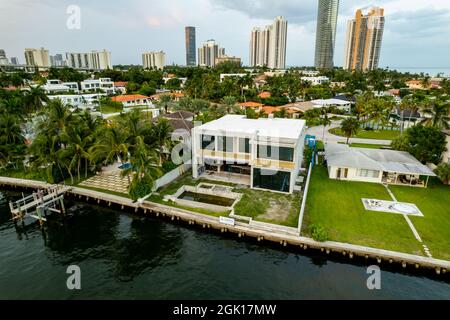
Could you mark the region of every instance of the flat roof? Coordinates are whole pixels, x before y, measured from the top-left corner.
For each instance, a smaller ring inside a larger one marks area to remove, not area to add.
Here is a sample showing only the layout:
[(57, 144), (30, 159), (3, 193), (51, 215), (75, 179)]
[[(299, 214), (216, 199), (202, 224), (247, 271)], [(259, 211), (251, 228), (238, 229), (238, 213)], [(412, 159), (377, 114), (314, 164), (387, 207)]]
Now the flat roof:
[(377, 170), (389, 172), (394, 172), (404, 174), (417, 174), (429, 176), (435, 176), (435, 174), (426, 166), (421, 163), (413, 156), (407, 152), (392, 150), (361, 148), (353, 148), (343, 144), (330, 143), (325, 145), (325, 157), (329, 166), (338, 167)]
[(205, 131), (221, 131), (246, 135), (252, 135), (256, 134), (257, 136), (289, 139), (293, 139), (297, 140), (302, 134), (305, 124), (305, 120), (291, 119), (271, 118), (248, 119), (243, 115), (227, 115), (223, 117), (195, 128), (198, 130)]

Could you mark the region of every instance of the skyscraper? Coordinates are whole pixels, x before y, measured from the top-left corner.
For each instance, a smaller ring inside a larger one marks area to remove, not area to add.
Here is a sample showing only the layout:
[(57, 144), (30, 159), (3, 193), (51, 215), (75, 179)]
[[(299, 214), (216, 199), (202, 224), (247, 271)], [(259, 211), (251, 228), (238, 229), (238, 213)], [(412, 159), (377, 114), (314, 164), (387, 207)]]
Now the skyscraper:
[(189, 66), (195, 66), (196, 64), (196, 34), (195, 27), (193, 27), (189, 26), (185, 28), (185, 33), (186, 53), (186, 65)]
[(338, 14), (339, 0), (318, 0), (318, 9), (315, 52), (315, 67), (322, 69), (331, 69), (334, 65), (333, 61), (336, 33), (336, 29)]
[(370, 10), (365, 16), (360, 8), (356, 13), (355, 18), (347, 22), (347, 31), (345, 51), (344, 69), (351, 70), (369, 71), (378, 68), (379, 59), (384, 27), (384, 9), (375, 7)]
[(287, 21), (283, 19), (284, 18), (280, 16), (275, 19), (273, 24), (266, 26), (263, 31), (260, 28), (256, 27), (252, 30), (250, 44), (250, 66), (266, 66), (270, 68), (281, 69), (285, 68), (287, 37)]
[(142, 54), (143, 65), (144, 69), (156, 69), (154, 68), (161, 70), (165, 65), (165, 53), (162, 51), (158, 52), (147, 52)]
[(214, 41), (216, 40), (209, 40), (205, 43), (204, 43), (202, 47), (198, 48), (198, 65), (201, 66), (214, 67), (215, 65), (216, 58), (218, 58), (225, 54), (225, 49), (223, 48), (219, 48), (219, 45)]
[(93, 51), (86, 53), (66, 53), (67, 66), (74, 68), (81, 68), (103, 70), (108, 69), (112, 69), (111, 58), (111, 53), (106, 50), (101, 51)]
[(47, 68), (51, 66), (50, 62), (49, 51), (43, 48), (38, 49), (34, 49), (29, 48), (25, 49), (25, 57), (26, 65), (28, 65)]
[(0, 65), (5, 65), (9, 64), (9, 62), (6, 55), (5, 51), (2, 49), (0, 49)]

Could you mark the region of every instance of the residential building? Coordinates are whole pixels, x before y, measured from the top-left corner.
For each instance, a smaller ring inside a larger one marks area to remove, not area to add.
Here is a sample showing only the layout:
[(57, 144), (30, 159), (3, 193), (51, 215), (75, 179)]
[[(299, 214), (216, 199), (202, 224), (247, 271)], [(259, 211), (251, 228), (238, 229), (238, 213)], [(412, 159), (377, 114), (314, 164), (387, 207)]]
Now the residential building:
[(446, 150), (443, 155), (443, 163), (449, 163), (450, 165), (450, 130), (443, 130), (443, 132), (446, 136), (446, 140), (447, 144), (446, 146)]
[(219, 47), (219, 45), (215, 42), (216, 41), (211, 39), (204, 43), (202, 47), (198, 49), (198, 65), (204, 67), (214, 67), (216, 63), (216, 58), (218, 58), (225, 53), (225, 49)]
[(128, 95), (121, 95), (112, 97), (111, 100), (113, 101), (123, 103), (124, 109), (137, 108), (141, 108), (148, 111), (152, 113), (152, 117), (155, 118), (159, 115), (159, 109), (154, 105), (149, 97), (143, 95), (137, 94), (130, 94)]
[(329, 143), (325, 145), (325, 158), (330, 179), (334, 179), (350, 181), (358, 181), (379, 183), (409, 185), (426, 187), (428, 182), (428, 178), (436, 175), (432, 171), (407, 152), (392, 150), (361, 148), (352, 148), (344, 144), (337, 144)]
[(165, 52), (163, 51), (160, 51), (156, 52), (147, 52), (142, 54), (142, 58), (143, 64), (144, 69), (156, 69), (161, 70), (164, 68), (165, 64)]
[(233, 56), (229, 56), (224, 55), (217, 57), (215, 60), (215, 65), (220, 64), (218, 63), (229, 62), (233, 62), (237, 64), (241, 65), (241, 58)]
[(116, 81), (118, 82), (114, 82), (114, 87), (116, 92), (118, 92), (122, 94), (125, 94), (126, 92), (126, 88), (128, 84), (128, 82), (126, 81)]
[(286, 61), (287, 31), (287, 22), (283, 17), (278, 16), (271, 25), (266, 26), (263, 31), (257, 27), (252, 30), (250, 44), (250, 66), (254, 67), (259, 66), (266, 66), (273, 69), (284, 69)]
[(333, 107), (346, 112), (346, 113), (350, 113), (352, 104), (350, 101), (343, 100), (341, 99), (332, 98), (330, 99), (318, 99), (310, 101), (313, 105), (314, 108), (326, 108)]
[(351, 70), (369, 71), (378, 68), (385, 20), (384, 15), (384, 9), (376, 7), (370, 10), (367, 14), (363, 14), (361, 9), (357, 10), (356, 13), (355, 18), (347, 22), (347, 30), (345, 52), (344, 69)]
[(106, 50), (101, 51), (93, 51), (85, 53), (66, 53), (67, 66), (77, 69), (86, 69), (99, 70), (112, 69), (111, 57), (111, 53)]
[(318, 7), (317, 24), (316, 33), (315, 56), (315, 67), (319, 69), (329, 69), (333, 68), (334, 64), (333, 60), (334, 54), (335, 43), (338, 14), (339, 0), (318, 0)]
[(80, 83), (81, 87), (82, 92), (91, 91), (101, 91), (109, 95), (115, 93), (115, 89), (114, 82), (109, 78), (101, 78), (97, 79), (89, 79), (85, 80)]
[(25, 64), (30, 66), (34, 66), (44, 68), (48, 68), (51, 66), (50, 62), (49, 51), (43, 48), (37, 49), (36, 49), (29, 48), (25, 49)]
[(7, 65), (9, 64), (9, 60), (7, 58), (6, 54), (4, 50), (0, 49), (0, 65)]
[(50, 55), (50, 58), (51, 66), (60, 67), (61, 67), (65, 65), (65, 60), (64, 62), (63, 55), (61, 54), (55, 54), (54, 56)]
[(79, 92), (78, 82), (62, 82), (61, 80), (53, 79), (49, 79), (51, 80), (47, 80), (47, 82), (43, 87), (43, 88), (47, 94), (52, 94), (72, 92), (77, 93)]
[(18, 65), (19, 63), (19, 61), (17, 57), (11, 57), (10, 60), (12, 65)]
[(107, 95), (104, 93), (96, 93), (94, 94), (64, 94), (50, 95), (48, 96), (50, 100), (59, 99), (65, 104), (74, 107), (79, 108), (83, 108), (81, 109), (87, 108), (91, 109), (98, 105), (100, 98)]
[(189, 26), (185, 28), (185, 32), (186, 54), (186, 65), (189, 66), (196, 66), (196, 31), (195, 27)]
[(281, 192), (292, 193), (302, 164), (306, 125), (304, 120), (263, 118), (259, 119), (249, 119), (241, 115), (227, 115), (219, 119), (196, 127), (192, 129), (192, 163), (193, 177), (206, 176), (210, 179), (224, 180), (248, 185), (252, 188)]
[(325, 76), (321, 76), (311, 77), (307, 76), (309, 77), (301, 77), (301, 80), (304, 81), (310, 82), (313, 86), (318, 85), (325, 84), (323, 83), (329, 82), (330, 79), (329, 78)]

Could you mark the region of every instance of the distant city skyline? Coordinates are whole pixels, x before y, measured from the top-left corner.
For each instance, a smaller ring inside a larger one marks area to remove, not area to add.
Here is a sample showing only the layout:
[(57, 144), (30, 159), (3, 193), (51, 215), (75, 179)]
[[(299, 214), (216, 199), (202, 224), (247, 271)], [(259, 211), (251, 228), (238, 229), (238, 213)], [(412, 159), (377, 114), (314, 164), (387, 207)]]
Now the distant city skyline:
[[(286, 66), (312, 66), (314, 61), (317, 9), (317, 1), (269, 0), (238, 1), (234, 0), (193, 0), (188, 2), (179, 0), (162, 2), (131, 0), (110, 5), (104, 0), (94, 1), (78, 0), (82, 15), (80, 30), (69, 30), (66, 26), (68, 1), (44, 0), (38, 2), (30, 0), (18, 0), (0, 2), (0, 28), (11, 31), (0, 33), (0, 42), (8, 57), (18, 57), (23, 64), (25, 48), (47, 48), (51, 54), (70, 52), (87, 52), (96, 48), (106, 48), (111, 51), (113, 64), (131, 64), (140, 65), (142, 51), (163, 50), (167, 53), (166, 64), (186, 65), (185, 26), (196, 26), (197, 45), (211, 38), (216, 39), (234, 55), (242, 57), (244, 66), (249, 64), (249, 40), (252, 28), (258, 25), (263, 26), (272, 22), (275, 17), (281, 15), (289, 22)], [(387, 15), (380, 58), (379, 67), (397, 68), (402, 71), (409, 70), (426, 71), (434, 73), (446, 68), (450, 71), (450, 43), (442, 40), (449, 38), (450, 1), (444, 0), (419, 1), (394, 0), (341, 0), (337, 25), (334, 65), (343, 66), (345, 46), (346, 22), (353, 18), (356, 10), (373, 6), (383, 7)], [(411, 29), (411, 20), (415, 27)]]

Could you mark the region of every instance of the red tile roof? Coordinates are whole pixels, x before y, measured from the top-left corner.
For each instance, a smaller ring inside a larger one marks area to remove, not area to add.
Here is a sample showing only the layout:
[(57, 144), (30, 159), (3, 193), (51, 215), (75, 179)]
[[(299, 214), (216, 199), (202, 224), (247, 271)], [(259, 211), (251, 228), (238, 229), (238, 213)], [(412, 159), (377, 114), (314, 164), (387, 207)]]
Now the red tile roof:
[(114, 82), (114, 86), (119, 87), (125, 87), (129, 84), (128, 83), (127, 81), (116, 81), (118, 82)]
[(243, 102), (245, 103), (240, 103), (238, 104), (242, 107), (248, 108), (246, 107), (251, 108), (257, 108), (265, 106), (261, 103), (253, 102)]
[(144, 99), (148, 99), (149, 97), (143, 95), (137, 94), (132, 94), (128, 95), (123, 95), (112, 97), (112, 101), (119, 102), (126, 102), (139, 100)]

